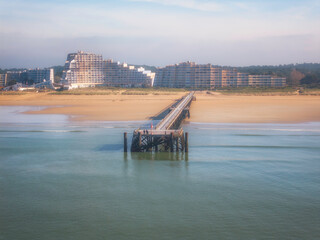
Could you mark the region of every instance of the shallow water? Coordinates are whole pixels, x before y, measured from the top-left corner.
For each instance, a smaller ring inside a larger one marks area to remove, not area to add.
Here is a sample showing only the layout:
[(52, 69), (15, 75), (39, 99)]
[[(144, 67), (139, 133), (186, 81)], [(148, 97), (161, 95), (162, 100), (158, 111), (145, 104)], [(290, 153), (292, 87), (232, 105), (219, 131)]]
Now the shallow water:
[(143, 122), (90, 122), (78, 123), (70, 122), (64, 115), (26, 115), (18, 112), (32, 109), (21, 107), (0, 107), (0, 239), (217, 239), (320, 239), (320, 123), (290, 124), (203, 124), (191, 123), (183, 126), (190, 136), (189, 154), (174, 155), (166, 154), (124, 154), (122, 150), (123, 134), (124, 130), (130, 133), (138, 126), (149, 123)]

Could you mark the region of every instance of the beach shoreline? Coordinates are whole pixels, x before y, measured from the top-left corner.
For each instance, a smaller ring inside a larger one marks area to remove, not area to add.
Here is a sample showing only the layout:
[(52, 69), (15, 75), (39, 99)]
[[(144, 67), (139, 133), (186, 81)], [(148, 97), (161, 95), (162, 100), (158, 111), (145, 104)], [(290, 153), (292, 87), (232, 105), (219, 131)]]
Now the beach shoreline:
[[(71, 121), (136, 121), (147, 120), (161, 112), (168, 106), (185, 94), (184, 92), (178, 92), (168, 95), (162, 94), (154, 95), (150, 94), (146, 95), (95, 95), (91, 96), (85, 95), (52, 95), (45, 93), (30, 93), (22, 95), (0, 95), (0, 106), (40, 106), (45, 108), (38, 111), (28, 111), (27, 114), (64, 114), (70, 116)], [(316, 122), (320, 122), (320, 96), (252, 96), (230, 95), (217, 95), (202, 93), (196, 93), (196, 100), (192, 104), (190, 109), (191, 117), (187, 122), (212, 123), (285, 123)]]

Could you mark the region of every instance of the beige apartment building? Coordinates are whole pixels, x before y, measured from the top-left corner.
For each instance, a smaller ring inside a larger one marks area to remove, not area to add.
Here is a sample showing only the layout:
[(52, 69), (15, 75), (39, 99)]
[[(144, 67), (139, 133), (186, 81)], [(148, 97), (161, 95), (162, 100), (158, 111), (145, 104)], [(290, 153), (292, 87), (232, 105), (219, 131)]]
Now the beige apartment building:
[(141, 67), (136, 69), (135, 66), (130, 66), (125, 63), (113, 62), (113, 60), (104, 60), (104, 74), (105, 76), (104, 83), (109, 86), (130, 87), (152, 87), (155, 76), (155, 73), (148, 71)]
[(63, 72), (61, 81), (65, 84), (74, 85), (80, 87), (89, 86), (93, 86), (97, 84), (104, 84), (104, 73), (103, 69), (104, 63), (101, 55), (91, 54), (80, 51), (77, 53), (72, 53), (68, 54), (67, 58)]
[(62, 83), (70, 85), (74, 87), (85, 87), (99, 85), (130, 87), (149, 87), (153, 86), (153, 82), (156, 74), (142, 68), (136, 68), (133, 66), (129, 66), (125, 63), (113, 62), (113, 60), (103, 60), (102, 55), (98, 55), (79, 51), (80, 52), (68, 54), (62, 77)]
[(225, 68), (218, 66), (214, 66), (210, 64), (196, 64), (193, 62), (185, 62), (177, 64), (157, 69), (154, 86), (157, 87), (191, 88), (198, 89), (211, 89), (225, 87), (242, 87), (249, 86), (282, 87), (286, 85), (286, 78), (276, 77), (268, 75), (250, 75), (246, 73), (240, 73), (234, 68)]

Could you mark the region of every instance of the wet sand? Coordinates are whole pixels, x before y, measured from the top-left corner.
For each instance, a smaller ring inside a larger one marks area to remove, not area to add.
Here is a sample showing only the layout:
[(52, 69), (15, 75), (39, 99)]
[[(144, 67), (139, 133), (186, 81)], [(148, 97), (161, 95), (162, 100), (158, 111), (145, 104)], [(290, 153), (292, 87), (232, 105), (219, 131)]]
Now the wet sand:
[[(41, 111), (27, 112), (31, 114), (66, 114), (72, 116), (71, 120), (123, 121), (144, 120), (156, 115), (164, 109), (175, 100), (184, 95), (184, 93), (177, 93), (174, 95), (75, 95), (49, 95), (45, 93), (31, 93), (24, 95), (0, 95), (0, 106), (47, 106), (49, 107)], [(191, 108), (191, 117), (189, 121), (195, 122), (230, 123), (284, 123), (305, 122), (320, 121), (320, 96), (244, 96), (196, 94), (197, 100), (192, 103)]]

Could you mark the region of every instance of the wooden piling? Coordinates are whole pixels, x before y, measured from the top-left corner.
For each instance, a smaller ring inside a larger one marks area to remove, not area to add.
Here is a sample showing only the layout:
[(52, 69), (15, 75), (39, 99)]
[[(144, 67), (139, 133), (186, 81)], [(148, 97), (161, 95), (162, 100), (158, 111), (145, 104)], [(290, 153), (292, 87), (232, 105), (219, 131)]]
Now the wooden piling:
[(141, 134), (142, 133), (138, 132), (138, 141), (139, 151), (141, 151)]
[(173, 144), (173, 139), (174, 141), (173, 137), (173, 133), (171, 133), (170, 136), (170, 151), (173, 152), (174, 151)]
[(176, 137), (176, 151), (178, 154), (179, 150), (179, 137), (180, 136)]
[(155, 147), (155, 152), (158, 152), (158, 144), (156, 144)]
[(184, 133), (182, 133), (181, 138), (181, 151), (183, 152), (185, 149), (185, 142)]
[(188, 132), (186, 132), (185, 135), (185, 152), (188, 152)]
[(127, 132), (124, 132), (124, 152), (127, 152)]

